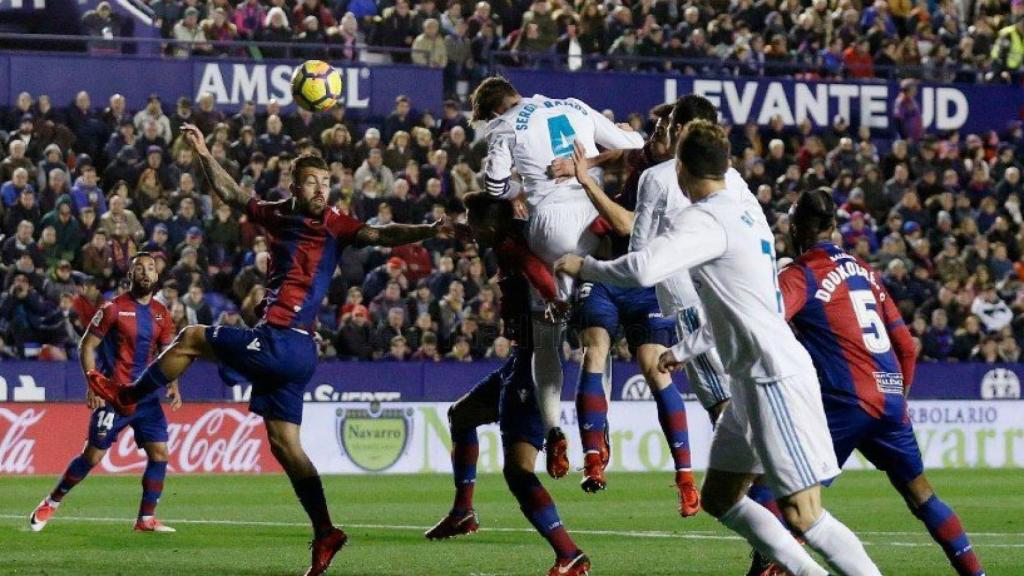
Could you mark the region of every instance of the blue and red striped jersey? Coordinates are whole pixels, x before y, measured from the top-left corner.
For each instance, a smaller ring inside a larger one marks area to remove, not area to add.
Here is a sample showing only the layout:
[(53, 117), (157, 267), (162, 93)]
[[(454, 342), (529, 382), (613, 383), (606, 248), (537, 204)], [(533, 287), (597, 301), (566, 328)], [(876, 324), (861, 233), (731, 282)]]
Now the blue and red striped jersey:
[(268, 270), (267, 295), (261, 306), (264, 322), (279, 327), (312, 330), (322, 300), (326, 293), (345, 245), (354, 241), (357, 234), (364, 224), (334, 208), (325, 209), (322, 219), (312, 219), (295, 211), (293, 199), (271, 202), (263, 202), (252, 198), (247, 205), (246, 214), (255, 223), (265, 227), (269, 236), (270, 265)]
[(551, 267), (529, 250), (522, 221), (513, 222), (514, 232), (499, 245), (494, 248), (499, 270), (498, 286), (501, 293), (500, 310), (505, 336), (523, 348), (530, 348), (532, 344), (531, 319), (532, 311), (531, 307), (530, 286), (534, 287), (543, 299), (550, 302), (556, 298), (555, 281)]
[(871, 267), (832, 243), (824, 242), (807, 251), (779, 274), (779, 281), (785, 302), (786, 315), (801, 342), (809, 352), (817, 370), (825, 401), (858, 405), (874, 418), (901, 421), (906, 415), (905, 394), (912, 382), (915, 354), (913, 340), (892, 299)]
[(127, 292), (104, 304), (95, 314), (88, 329), (89, 333), (102, 340), (98, 352), (98, 370), (116, 383), (130, 384), (137, 378), (162, 348), (170, 344), (174, 337), (174, 325), (170, 314), (164, 305), (153, 299), (147, 304), (141, 304)]

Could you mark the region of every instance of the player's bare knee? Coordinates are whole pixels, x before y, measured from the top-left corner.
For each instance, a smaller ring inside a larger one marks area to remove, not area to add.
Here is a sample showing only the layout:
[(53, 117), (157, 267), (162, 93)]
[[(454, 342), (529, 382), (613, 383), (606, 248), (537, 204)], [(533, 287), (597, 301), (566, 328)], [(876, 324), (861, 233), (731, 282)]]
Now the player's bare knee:
[(147, 455), (147, 459), (152, 462), (167, 462), (169, 456), (167, 446), (165, 443), (156, 443), (152, 444), (149, 444), (144, 447)]
[(100, 463), (104, 456), (107, 450), (96, 447), (88, 444), (81, 454), (90, 465), (94, 466)]
[(790, 496), (777, 499), (778, 505), (785, 521), (793, 530), (802, 533), (809, 529), (820, 518), (823, 511), (818, 494), (813, 494), (809, 489)]
[(672, 384), (671, 376), (663, 373), (658, 370), (658, 363), (661, 353), (667, 349), (662, 346), (653, 344), (641, 345), (637, 351), (637, 359), (646, 382), (652, 387), (652, 390), (661, 390)]
[(935, 495), (934, 490), (928, 481), (926, 475), (923, 474), (901, 486), (896, 486), (911, 508), (915, 509), (921, 506)]

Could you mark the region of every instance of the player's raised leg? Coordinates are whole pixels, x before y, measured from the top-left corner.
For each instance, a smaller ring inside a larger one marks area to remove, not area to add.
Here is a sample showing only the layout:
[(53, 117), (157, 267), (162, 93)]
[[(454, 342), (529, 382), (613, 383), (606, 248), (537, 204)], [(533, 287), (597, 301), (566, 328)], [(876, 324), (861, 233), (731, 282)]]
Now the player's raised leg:
[(30, 528), (37, 532), (42, 530), (54, 515), (67, 494), (89, 474), (93, 467), (101, 461), (106, 451), (87, 444), (83, 452), (71, 460), (53, 490), (43, 499), (30, 516)]
[(89, 388), (121, 414), (129, 414), (134, 411), (136, 404), (152, 392), (167, 385), (181, 376), (196, 359), (217, 359), (207, 339), (207, 326), (199, 325), (192, 325), (183, 328), (172, 344), (154, 361), (148, 365), (132, 386), (120, 386), (95, 371), (88, 373)]
[(654, 397), (657, 406), (659, 422), (670, 448), (676, 473), (675, 482), (679, 495), (679, 514), (684, 517), (696, 515), (700, 509), (700, 500), (692, 470), (690, 445), (686, 409), (682, 397), (674, 384), (670, 374), (658, 371), (658, 359), (667, 348), (658, 344), (644, 344), (637, 349), (637, 356), (641, 369)]
[(509, 368), (507, 364), (489, 375), (480, 383), (450, 407), (448, 412), (449, 426), (452, 441), (451, 458), (455, 488), (454, 502), (448, 514), (425, 534), (426, 538), (433, 540), (445, 539), (476, 532), (479, 528), (479, 522), (473, 503), (473, 498), (477, 474), (476, 469), (479, 452), (477, 426), (497, 421), (502, 378)]

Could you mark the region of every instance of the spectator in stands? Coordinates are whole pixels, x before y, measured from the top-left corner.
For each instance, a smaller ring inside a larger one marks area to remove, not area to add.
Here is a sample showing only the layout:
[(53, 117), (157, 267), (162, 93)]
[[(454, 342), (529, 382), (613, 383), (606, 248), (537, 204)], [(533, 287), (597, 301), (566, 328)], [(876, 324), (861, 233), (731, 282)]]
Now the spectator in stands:
[(244, 0), (235, 7), (233, 18), (236, 31), (238, 35), (241, 39), (256, 40), (262, 27), (266, 12), (259, 0)]
[(371, 360), (372, 354), (370, 317), (369, 312), (365, 306), (359, 305), (353, 309), (349, 318), (343, 323), (336, 336), (334, 344), (339, 358), (354, 360)]
[(133, 119), (136, 129), (142, 130), (147, 122), (153, 122), (156, 127), (156, 135), (163, 140), (165, 144), (169, 144), (172, 139), (170, 120), (163, 112), (159, 95), (152, 94), (148, 97), (146, 107), (138, 112)]
[(14, 205), (7, 208), (4, 223), (4, 232), (7, 234), (13, 234), (20, 225), (21, 222), (30, 222), (34, 227), (38, 227), (42, 217), (41, 211), (36, 203), (35, 195), (31, 188), (27, 186), (21, 190), (17, 201)]
[(25, 168), (19, 167), (12, 171), (10, 180), (6, 181), (0, 189), (0, 197), (2, 195), (3, 207), (8, 209), (16, 204), (24, 191), (34, 195), (34, 191), (29, 181), (29, 173)]
[[(239, 35), (236, 25), (228, 20), (227, 12), (221, 7), (216, 7), (210, 13), (210, 17), (202, 21), (200, 25), (206, 40), (214, 42), (233, 42)], [(228, 55), (234, 51), (228, 46), (211, 46), (211, 54), (218, 55)]]
[(26, 145), (24, 141), (20, 139), (11, 139), (8, 145), (9, 154), (0, 164), (0, 181), (8, 182), (14, 178), (14, 174), (18, 169), (22, 169), (26, 171), (26, 183), (36, 180), (36, 167), (31, 158), (26, 156)]
[[(274, 6), (268, 10), (263, 26), (258, 35), (260, 42), (276, 43), (280, 44), (291, 42), (292, 34), (286, 12), (279, 6)], [(265, 58), (286, 58), (288, 54), (288, 48), (283, 46), (271, 46), (259, 48)]]
[(385, 319), (379, 323), (371, 338), (371, 344), (375, 358), (379, 358), (387, 352), (390, 342), (397, 337), (402, 337), (404, 340), (405, 320), (405, 310), (401, 307), (393, 307), (388, 310)]
[(172, 53), (178, 58), (188, 58), (193, 54), (206, 55), (213, 53), (213, 47), (209, 44), (203, 28), (199, 25), (200, 15), (200, 10), (192, 5), (184, 10), (184, 17), (174, 25), (172, 37), (176, 42)]
[[(122, 36), (123, 21), (120, 15), (114, 13), (109, 2), (105, 0), (98, 3), (95, 9), (87, 11), (82, 17), (82, 26), (87, 36), (108, 40)], [(121, 51), (117, 43), (98, 41), (91, 41), (89, 45), (90, 51), (102, 52)]]
[(411, 133), (414, 127), (417, 126), (418, 118), (413, 111), (411, 99), (407, 96), (403, 95), (398, 95), (395, 100), (395, 105), (394, 109), (385, 120), (383, 129), (382, 138), (392, 143), (395, 134), (400, 131)]
[(979, 318), (986, 332), (991, 333), (997, 332), (1010, 324), (1013, 318), (1013, 312), (1010, 308), (999, 296), (994, 287), (985, 287), (974, 300), (971, 306), (971, 313)]
[(367, 274), (362, 286), (362, 294), (365, 299), (372, 301), (392, 282), (397, 282), (401, 291), (408, 290), (409, 282), (404, 273), (405, 267), (405, 263), (401, 258), (395, 257), (390, 257), (386, 263), (379, 266)]
[(373, 148), (368, 151), (367, 158), (355, 172), (354, 177), (355, 188), (365, 197), (372, 199), (382, 198), (393, 188), (395, 179), (392, 171), (383, 164), (383, 154), (379, 148)]
[(474, 360), (470, 341), (465, 335), (458, 335), (455, 338), (450, 352), (444, 356), (444, 360), (455, 362), (471, 362)]
[(268, 252), (262, 252), (255, 255), (253, 263), (244, 267), (234, 279), (232, 287), (232, 293), (238, 301), (243, 301), (255, 285), (260, 284), (266, 284), (267, 278), (267, 273), (270, 256)]
[(306, 16), (301, 22), (301, 31), (295, 35), (295, 42), (303, 47), (294, 48), (295, 57), (307, 59), (321, 59), (326, 58), (327, 53), (326, 42), (326, 37), (324, 33), (320, 28), (320, 23), (316, 16)]
[(409, 354), (409, 349), (406, 338), (402, 336), (395, 336), (390, 340), (387, 353), (383, 355), (381, 359), (385, 361), (407, 361)]
[(433, 68), (446, 68), (448, 64), (447, 44), (440, 32), (440, 25), (438, 21), (433, 19), (429, 19), (423, 22), (423, 31), (415, 39), (412, 45), (412, 63)]
[(412, 356), (413, 360), (433, 362), (440, 362), (442, 358), (438, 348), (438, 337), (432, 332), (425, 332), (420, 339), (420, 344), (416, 351)]
[(390, 308), (403, 307), (402, 291), (401, 284), (395, 280), (391, 280), (387, 284), (384, 290), (371, 299), (367, 298), (370, 302), (369, 310), (375, 323), (379, 323), (383, 322)]
[(317, 21), (318, 29), (323, 30), (336, 26), (336, 22), (334, 17), (326, 7), (322, 5), (321, 0), (302, 0), (297, 2), (292, 14), (292, 21), (297, 22), (304, 22), (306, 18), (313, 16)]
[(187, 294), (181, 298), (181, 302), (185, 307), (188, 324), (193, 325), (199, 324), (204, 325), (209, 325), (213, 324), (213, 314), (209, 304), (205, 301), (205, 291), (201, 282), (194, 282), (190, 286)]
[(375, 43), (385, 47), (403, 50), (391, 53), (391, 60), (396, 63), (408, 63), (412, 61), (408, 52), (413, 46), (414, 39), (419, 31), (416, 27), (416, 17), (410, 10), (409, 2), (405, 0), (396, 0), (390, 14), (386, 14), (377, 28), (377, 39)]
[(0, 333), (4, 334), (5, 340), (20, 349), (27, 343), (61, 345), (67, 338), (62, 329), (63, 322), (60, 313), (52, 304), (48, 304), (35, 288), (30, 283), (26, 274), (19, 272), (14, 275), (9, 289), (0, 298)]
[(282, 132), (283, 124), (279, 116), (274, 114), (267, 117), (266, 128), (266, 132), (258, 137), (256, 141), (256, 149), (268, 158), (280, 155), (285, 152), (290, 154), (294, 152), (294, 145), (290, 137)]

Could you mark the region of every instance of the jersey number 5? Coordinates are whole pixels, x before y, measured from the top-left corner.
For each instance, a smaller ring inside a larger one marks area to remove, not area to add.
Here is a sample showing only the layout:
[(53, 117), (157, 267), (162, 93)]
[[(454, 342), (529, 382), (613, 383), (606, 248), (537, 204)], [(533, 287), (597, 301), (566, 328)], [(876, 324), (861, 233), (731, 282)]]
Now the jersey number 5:
[(567, 116), (563, 114), (548, 119), (548, 126), (552, 151), (555, 157), (560, 157), (571, 156), (573, 153), (573, 144), (576, 134)]
[(890, 350), (891, 344), (884, 324), (878, 312), (878, 305), (873, 293), (869, 290), (850, 290), (849, 295), (862, 332), (864, 343), (868, 350), (874, 353), (885, 353)]

